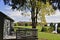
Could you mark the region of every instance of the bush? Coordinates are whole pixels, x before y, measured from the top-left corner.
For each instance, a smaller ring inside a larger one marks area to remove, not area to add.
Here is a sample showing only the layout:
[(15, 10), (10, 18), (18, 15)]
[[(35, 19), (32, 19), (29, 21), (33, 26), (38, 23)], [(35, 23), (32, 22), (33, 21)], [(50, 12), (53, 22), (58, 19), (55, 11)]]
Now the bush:
[(47, 30), (47, 28), (43, 27), (42, 28), (41, 32), (46, 32)]
[(49, 34), (50, 33), (55, 29), (52, 27), (50, 27), (48, 30)]
[(53, 23), (51, 23), (50, 26), (53, 27)]
[(58, 33), (60, 33), (60, 26), (57, 30)]
[(47, 32), (51, 33), (54, 29), (53, 27), (42, 27), (41, 33), (42, 32)]
[(25, 26), (28, 26), (28, 23), (25, 23)]

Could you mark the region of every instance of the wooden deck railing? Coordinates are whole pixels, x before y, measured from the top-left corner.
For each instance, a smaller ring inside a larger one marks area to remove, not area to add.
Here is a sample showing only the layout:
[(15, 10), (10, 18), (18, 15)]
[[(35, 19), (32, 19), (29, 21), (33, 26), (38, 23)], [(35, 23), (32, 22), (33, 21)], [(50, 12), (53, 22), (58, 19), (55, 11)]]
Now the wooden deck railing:
[(17, 30), (16, 33), (16, 39), (25, 40), (38, 40), (37, 35), (37, 29), (31, 29), (25, 28), (21, 28)]

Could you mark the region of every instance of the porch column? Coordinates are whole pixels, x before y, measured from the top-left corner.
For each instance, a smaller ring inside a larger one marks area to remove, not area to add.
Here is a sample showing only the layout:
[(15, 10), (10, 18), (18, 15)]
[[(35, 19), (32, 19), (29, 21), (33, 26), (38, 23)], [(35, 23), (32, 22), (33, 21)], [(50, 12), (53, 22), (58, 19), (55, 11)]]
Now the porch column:
[(56, 22), (55, 27), (55, 31), (57, 34), (57, 28), (58, 24)]

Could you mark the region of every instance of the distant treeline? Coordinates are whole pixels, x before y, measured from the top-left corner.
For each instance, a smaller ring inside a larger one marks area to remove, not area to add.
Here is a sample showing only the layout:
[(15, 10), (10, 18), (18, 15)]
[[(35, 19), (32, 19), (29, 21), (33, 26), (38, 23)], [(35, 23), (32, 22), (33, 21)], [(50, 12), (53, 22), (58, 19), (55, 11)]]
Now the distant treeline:
[[(13, 26), (32, 26), (32, 22), (17, 22), (13, 24), (15, 25)], [(49, 23), (51, 24), (49, 25), (54, 27), (54, 24), (53, 26), (54, 23)], [(41, 23), (37, 23), (37, 25), (41, 25)], [(58, 23), (58, 27), (60, 27), (60, 23)], [(46, 25), (43, 26), (47, 26), (48, 22)]]
[[(13, 24), (15, 25), (13, 26), (32, 26), (32, 22), (17, 22)], [(40, 23), (37, 23), (37, 25), (40, 25)]]

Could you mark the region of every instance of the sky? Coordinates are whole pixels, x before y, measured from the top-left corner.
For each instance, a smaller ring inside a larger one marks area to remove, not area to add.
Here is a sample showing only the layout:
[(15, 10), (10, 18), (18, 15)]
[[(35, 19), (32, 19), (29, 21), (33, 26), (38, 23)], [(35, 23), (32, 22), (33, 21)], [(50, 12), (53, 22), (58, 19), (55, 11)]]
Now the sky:
[(30, 21), (30, 16), (29, 17), (27, 16), (22, 16), (21, 13), (23, 12), (25, 14), (29, 13), (30, 14), (30, 11), (27, 12), (23, 11), (19, 11), (15, 10), (13, 11), (10, 6), (6, 5), (4, 5), (3, 0), (0, 0), (0, 11), (7, 15), (13, 19), (16, 21), (14, 22), (23, 21)]
[[(22, 21), (26, 21), (27, 22), (31, 21), (31, 17), (30, 13), (31, 15), (30, 11), (25, 11), (27, 12), (23, 11), (19, 11), (15, 10), (13, 11), (10, 6), (6, 5), (4, 5), (3, 0), (0, 0), (0, 11), (2, 12), (8, 16), (15, 20), (15, 22)], [(55, 14), (50, 16), (47, 16), (46, 19), (47, 22), (60, 22), (60, 11), (57, 9), (55, 12)], [(20, 14), (23, 13), (27, 15), (27, 14), (30, 15), (30, 16), (24, 16)]]

